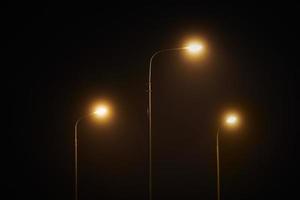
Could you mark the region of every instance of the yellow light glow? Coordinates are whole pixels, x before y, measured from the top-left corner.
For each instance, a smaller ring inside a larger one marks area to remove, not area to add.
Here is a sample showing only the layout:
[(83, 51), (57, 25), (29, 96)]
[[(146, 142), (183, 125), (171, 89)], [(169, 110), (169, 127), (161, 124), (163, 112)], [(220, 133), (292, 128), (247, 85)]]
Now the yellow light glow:
[(97, 106), (94, 112), (95, 116), (99, 117), (100, 118), (106, 118), (109, 114), (109, 110), (108, 106), (104, 105), (100, 105), (98, 106)]
[(200, 40), (196, 40), (192, 39), (194, 40), (189, 40), (186, 44), (184, 48), (185, 49), (186, 49), (188, 53), (194, 55), (192, 54), (197, 54), (201, 53), (205, 50), (203, 42), (198, 41)]
[(196, 41), (188, 43), (188, 45), (184, 48), (187, 49), (188, 52), (192, 54), (196, 54), (200, 53), (204, 51), (204, 45), (202, 43), (198, 42), (194, 42)]
[(227, 118), (226, 123), (231, 124), (235, 124), (237, 121), (237, 117), (235, 116), (231, 116)]
[(228, 114), (225, 119), (225, 123), (229, 126), (236, 126), (238, 124), (239, 120), (238, 116), (235, 114)]

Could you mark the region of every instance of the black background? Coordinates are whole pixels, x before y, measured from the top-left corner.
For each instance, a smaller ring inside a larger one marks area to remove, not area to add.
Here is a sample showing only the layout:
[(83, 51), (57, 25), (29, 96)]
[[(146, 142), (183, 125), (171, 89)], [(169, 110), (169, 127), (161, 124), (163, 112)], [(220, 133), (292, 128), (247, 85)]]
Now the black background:
[(79, 183), (80, 199), (147, 199), (148, 166), (147, 82), (149, 59), (156, 50), (181, 46), (187, 37), (199, 35), (207, 44), (207, 53), (198, 60), (189, 61), (181, 52), (163, 53), (155, 59), (153, 65), (153, 187), (154, 199), (216, 199), (215, 136), (223, 112), (230, 108), (240, 110), (243, 125), (236, 131), (223, 130), (220, 138), (222, 199), (267, 199), (272, 198), (285, 199), (297, 194), (296, 152), (298, 108), (296, 96), (297, 90), (299, 36), (297, 31), (299, 5), (247, 4), (241, 6), (225, 4), (208, 5), (200, 2), (195, 3), (163, 3), (99, 5), (67, 3), (24, 4), (12, 4), (5, 6), (1, 15), (4, 50), (2, 62), (2, 97), (5, 122), (2, 133), (4, 189), (9, 196), (5, 199), (73, 199), (74, 172), (73, 147), (74, 124), (77, 118), (89, 112), (89, 107), (95, 100), (104, 98), (111, 100), (114, 110), (114, 117), (108, 125), (100, 124), (92, 120), (83, 120), (79, 128)]

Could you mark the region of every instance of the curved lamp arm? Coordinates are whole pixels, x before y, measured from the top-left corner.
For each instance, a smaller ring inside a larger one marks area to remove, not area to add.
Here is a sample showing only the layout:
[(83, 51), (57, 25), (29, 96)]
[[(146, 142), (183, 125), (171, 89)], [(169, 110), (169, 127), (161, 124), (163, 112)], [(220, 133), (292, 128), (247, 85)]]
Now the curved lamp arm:
[(178, 47), (176, 48), (164, 49), (156, 51), (151, 57), (150, 59), (149, 72), (148, 82), (151, 83), (152, 73), (152, 63), (155, 56), (164, 52), (170, 51), (174, 51), (183, 50), (186, 48), (182, 47)]

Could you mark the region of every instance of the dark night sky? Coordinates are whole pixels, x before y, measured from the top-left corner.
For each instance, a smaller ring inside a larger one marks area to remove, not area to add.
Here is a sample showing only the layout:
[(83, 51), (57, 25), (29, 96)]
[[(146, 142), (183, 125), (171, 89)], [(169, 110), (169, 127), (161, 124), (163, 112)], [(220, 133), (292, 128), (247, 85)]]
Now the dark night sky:
[(299, 41), (297, 29), (299, 22), (298, 6), (268, 5), (246, 5), (238, 7), (227, 4), (206, 5), (202, 3), (170, 4), (119, 5), (43, 4), (24, 4), (6, 6), (1, 18), (5, 52), (2, 61), (2, 97), (8, 121), (3, 132), (4, 180), (5, 189), (11, 199), (73, 199), (74, 174), (73, 169), (73, 144), (74, 124), (77, 118), (87, 113), (90, 105), (95, 99), (106, 98), (112, 101), (115, 113), (113, 121), (108, 125), (101, 125), (87, 119), (80, 124), (79, 145), (79, 177), (80, 199), (90, 200), (99, 199), (147, 199), (147, 157), (148, 149), (147, 98), (147, 82), (149, 58), (156, 50), (181, 46), (186, 37), (198, 35), (204, 38), (209, 48), (207, 55), (196, 61), (190, 61), (178, 52), (163, 54), (155, 59), (153, 70), (153, 115), (154, 199), (216, 199), (215, 136), (221, 114), (227, 108), (239, 109), (243, 115), (243, 125), (239, 130), (232, 132), (224, 130), (220, 140), (221, 150), (221, 175), (223, 199), (237, 200), (278, 198), (283, 199), (296, 194), (296, 160), (298, 156), (296, 150), (297, 132), (296, 124), (298, 107), (296, 98), (297, 86)]

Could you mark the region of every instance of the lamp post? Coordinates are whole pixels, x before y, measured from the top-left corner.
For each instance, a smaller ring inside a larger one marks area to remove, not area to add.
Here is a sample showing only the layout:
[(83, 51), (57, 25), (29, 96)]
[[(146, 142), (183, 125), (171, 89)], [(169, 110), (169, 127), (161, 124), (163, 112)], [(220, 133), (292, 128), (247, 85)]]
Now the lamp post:
[(149, 129), (149, 145), (148, 143), (149, 149), (149, 184), (149, 200), (152, 200), (152, 103), (151, 105), (152, 99), (152, 87), (151, 83), (152, 77), (152, 67), (153, 59), (158, 55), (162, 53), (174, 51), (178, 51), (185, 50), (189, 52), (191, 54), (197, 54), (203, 51), (204, 50), (204, 46), (203, 45), (199, 43), (194, 42), (187, 45), (188, 46), (173, 48), (160, 50), (156, 52), (151, 56), (149, 64), (148, 83), (148, 103)]
[(98, 118), (103, 119), (107, 118), (107, 117), (109, 113), (109, 108), (105, 105), (104, 104), (102, 105), (97, 106), (94, 112), (84, 116), (78, 118), (75, 124), (74, 137), (74, 162), (75, 180), (74, 190), (75, 194), (75, 200), (78, 200), (78, 126), (81, 121), (86, 118), (93, 116), (93, 115), (97, 117)]
[[(221, 128), (218, 128), (216, 136), (216, 152), (217, 170), (217, 200), (220, 200), (220, 161), (219, 144), (219, 137)], [(228, 114), (225, 119), (225, 125), (231, 127), (236, 127), (239, 121), (238, 116), (235, 114)]]

